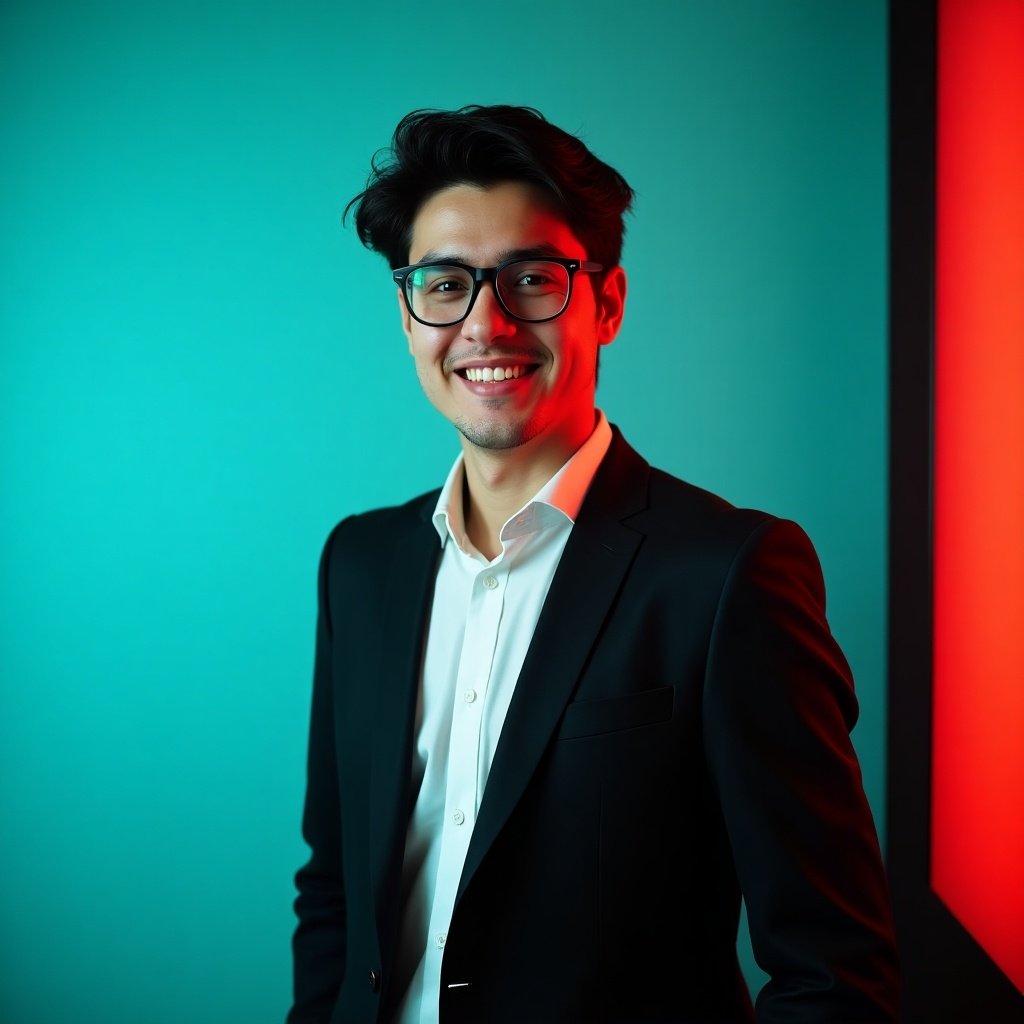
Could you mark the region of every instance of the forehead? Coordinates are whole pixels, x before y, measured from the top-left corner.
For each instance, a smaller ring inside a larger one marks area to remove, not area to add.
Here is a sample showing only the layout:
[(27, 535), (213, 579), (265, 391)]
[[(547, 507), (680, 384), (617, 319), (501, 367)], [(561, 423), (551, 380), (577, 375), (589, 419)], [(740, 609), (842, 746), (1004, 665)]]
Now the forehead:
[(488, 187), (466, 184), (451, 186), (433, 194), (422, 206), (413, 221), (409, 257), (411, 263), (434, 257), (455, 258), (477, 265), (492, 265), (515, 250), (548, 248), (555, 254), (580, 258), (587, 257), (581, 244), (550, 200), (538, 188), (522, 182), (503, 182)]

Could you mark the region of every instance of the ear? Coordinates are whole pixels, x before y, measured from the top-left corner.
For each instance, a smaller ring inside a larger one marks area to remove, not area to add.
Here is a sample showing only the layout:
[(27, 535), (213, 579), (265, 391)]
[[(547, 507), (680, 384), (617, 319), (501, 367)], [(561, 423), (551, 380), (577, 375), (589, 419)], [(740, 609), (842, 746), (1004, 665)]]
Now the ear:
[(412, 354), (412, 339), (411, 318), (403, 295), (402, 288), (396, 289), (396, 295), (400, 311), (403, 331), (406, 337), (410, 354)]
[(605, 275), (600, 291), (596, 296), (597, 308), (597, 329), (598, 341), (600, 345), (610, 344), (618, 334), (622, 322), (627, 288), (627, 281), (625, 273), (621, 266), (616, 266)]

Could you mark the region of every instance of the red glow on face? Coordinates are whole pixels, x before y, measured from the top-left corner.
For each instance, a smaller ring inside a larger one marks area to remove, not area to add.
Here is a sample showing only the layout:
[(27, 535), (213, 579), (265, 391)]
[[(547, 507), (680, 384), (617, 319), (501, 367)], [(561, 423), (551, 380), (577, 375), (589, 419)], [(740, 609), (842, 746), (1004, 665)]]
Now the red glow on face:
[(931, 884), (938, 895), (1017, 987), (1024, 992), (1024, 4), (1017, 0), (941, 0), (939, 8), (935, 417), (934, 652)]

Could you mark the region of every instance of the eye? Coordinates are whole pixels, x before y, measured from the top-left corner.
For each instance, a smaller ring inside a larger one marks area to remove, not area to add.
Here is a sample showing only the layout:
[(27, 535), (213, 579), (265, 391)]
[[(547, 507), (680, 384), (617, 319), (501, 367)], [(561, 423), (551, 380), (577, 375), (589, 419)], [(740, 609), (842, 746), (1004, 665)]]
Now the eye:
[(562, 292), (566, 288), (567, 274), (562, 265), (542, 261), (527, 261), (515, 264), (508, 268), (508, 290), (523, 296), (539, 296)]
[(552, 279), (547, 275), (541, 272), (532, 271), (518, 275), (516, 282), (516, 286), (528, 287), (535, 286), (541, 286), (552, 283)]
[(441, 265), (417, 268), (409, 277), (410, 290), (434, 301), (442, 301), (464, 296), (472, 287), (472, 281), (461, 268)]
[(466, 291), (466, 286), (465, 282), (455, 278), (438, 278), (430, 284), (429, 291), (437, 293), (444, 293), (456, 291)]

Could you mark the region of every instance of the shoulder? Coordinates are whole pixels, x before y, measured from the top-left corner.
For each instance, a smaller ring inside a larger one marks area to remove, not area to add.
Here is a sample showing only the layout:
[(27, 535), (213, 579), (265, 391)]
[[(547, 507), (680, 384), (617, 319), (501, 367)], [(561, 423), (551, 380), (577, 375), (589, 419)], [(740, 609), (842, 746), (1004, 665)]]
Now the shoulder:
[(678, 565), (680, 557), (688, 565), (718, 576), (723, 584), (729, 575), (760, 565), (791, 571), (796, 563), (808, 567), (813, 578), (819, 576), (818, 559), (810, 538), (799, 524), (760, 508), (737, 506), (722, 496), (648, 464), (619, 435), (616, 440), (617, 451), (614, 457), (618, 465), (613, 486), (605, 489), (613, 502), (622, 500), (618, 490), (627, 479), (632, 479), (637, 498), (629, 514), (622, 518), (622, 523), (644, 535), (644, 546), (649, 557)]
[(737, 506), (721, 496), (655, 468), (651, 468), (649, 512), (652, 524), (657, 524), (662, 531), (676, 529), (698, 535), (704, 543), (717, 541), (734, 548), (755, 547), (774, 542), (777, 538), (801, 545), (810, 543), (806, 533), (798, 523), (759, 508)]
[(722, 496), (655, 467), (650, 467), (646, 508), (632, 520), (653, 540), (661, 539), (668, 543), (688, 543), (732, 557), (743, 550), (772, 544), (775, 538), (788, 538), (799, 545), (810, 544), (806, 534), (798, 524), (762, 508), (738, 506)]
[(667, 562), (676, 554), (686, 555), (676, 563), (687, 565), (719, 598), (719, 612), (736, 598), (762, 610), (780, 601), (824, 612), (825, 590), (819, 557), (807, 533), (799, 524), (760, 509), (737, 507), (713, 494), (668, 478), (660, 482), (675, 495), (666, 507), (675, 507), (678, 514), (658, 516), (658, 501), (652, 500), (652, 518), (657, 522), (647, 538), (656, 557)]
[(671, 532), (673, 527), (688, 531), (713, 532), (749, 529), (772, 517), (769, 513), (757, 509), (739, 508), (721, 496), (659, 468), (651, 466), (625, 439), (614, 425), (612, 443), (594, 481), (595, 496), (600, 504), (610, 509), (613, 514), (624, 513), (637, 525), (644, 524)]
[(352, 566), (365, 562), (379, 565), (381, 554), (411, 532), (426, 531), (433, 533), (431, 515), (440, 493), (440, 488), (417, 496), (402, 504), (382, 507), (347, 516), (338, 522), (330, 532), (323, 547), (321, 564), (324, 569), (341, 559)]
[(376, 508), (348, 516), (339, 522), (332, 532), (346, 539), (356, 538), (405, 529), (429, 522), (440, 492), (439, 488), (419, 495), (401, 504)]

